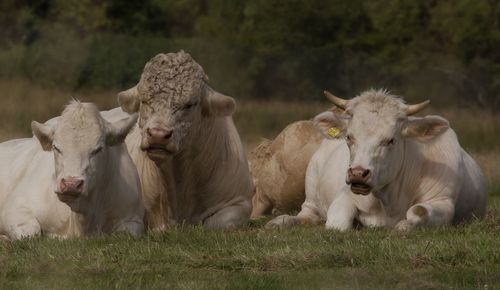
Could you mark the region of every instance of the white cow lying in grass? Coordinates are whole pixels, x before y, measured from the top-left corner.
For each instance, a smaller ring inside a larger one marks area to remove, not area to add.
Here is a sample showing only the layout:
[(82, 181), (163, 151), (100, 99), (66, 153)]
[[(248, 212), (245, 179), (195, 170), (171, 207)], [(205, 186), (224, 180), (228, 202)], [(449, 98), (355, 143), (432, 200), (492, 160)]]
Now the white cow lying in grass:
[(94, 104), (75, 102), (67, 106), (61, 117), (44, 124), (32, 122), (32, 128), (36, 138), (12, 140), (0, 144), (0, 234), (10, 240), (14, 240), (44, 233), (52, 236), (69, 237), (86, 235), (92, 233), (110, 233), (120, 231), (127, 232), (135, 236), (142, 236), (144, 229), (143, 218), (144, 214), (138, 174), (123, 142), (128, 132), (136, 124), (137, 114), (110, 124), (101, 117)]
[(367, 226), (377, 226), (394, 227), (400, 230), (409, 230), (419, 226), (436, 226), (457, 223), (483, 217), (486, 211), (487, 193), (485, 178), (477, 164), (460, 146), (455, 133), (449, 126), (449, 122), (440, 116), (409, 117), (425, 107), (429, 101), (416, 105), (406, 105), (402, 100), (383, 91), (370, 90), (349, 101), (343, 100), (325, 92), (328, 98), (341, 108), (346, 109), (347, 115), (340, 115), (330, 112), (325, 112), (317, 116), (314, 121), (326, 138), (311, 160), (306, 175), (306, 199), (298, 216), (280, 216), (269, 222), (267, 227), (285, 227), (306, 223), (318, 223), (326, 220), (326, 228), (345, 230), (352, 228), (355, 219)]

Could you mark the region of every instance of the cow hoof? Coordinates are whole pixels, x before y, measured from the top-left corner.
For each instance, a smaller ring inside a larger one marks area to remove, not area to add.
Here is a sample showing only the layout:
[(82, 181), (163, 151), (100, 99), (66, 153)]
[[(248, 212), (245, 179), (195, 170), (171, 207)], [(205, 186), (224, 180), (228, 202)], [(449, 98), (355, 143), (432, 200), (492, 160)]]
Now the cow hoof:
[(294, 226), (298, 224), (298, 222), (297, 217), (293, 216), (285, 215), (281, 215), (268, 222), (265, 227), (267, 229), (276, 229), (289, 228)]
[(265, 215), (261, 215), (259, 216), (251, 216), (250, 219), (252, 221), (259, 221), (267, 219), (269, 217), (263, 216)]
[(403, 220), (399, 222), (398, 222), (395, 227), (395, 230), (403, 232), (407, 232), (413, 230), (415, 226), (415, 225), (407, 220)]
[(342, 223), (338, 223), (328, 222), (325, 225), (325, 229), (330, 230), (346, 231), (352, 229), (352, 222), (348, 223), (346, 222)]

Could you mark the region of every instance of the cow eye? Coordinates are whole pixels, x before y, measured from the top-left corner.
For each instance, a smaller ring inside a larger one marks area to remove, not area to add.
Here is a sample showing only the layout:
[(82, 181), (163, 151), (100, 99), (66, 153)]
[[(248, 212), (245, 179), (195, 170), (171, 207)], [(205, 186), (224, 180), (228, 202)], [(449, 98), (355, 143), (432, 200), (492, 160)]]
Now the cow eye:
[(95, 156), (96, 155), (100, 152), (102, 151), (102, 147), (99, 147), (97, 148), (91, 152), (91, 156)]
[(54, 151), (60, 154), (62, 154), (61, 150), (56, 146), (54, 145), (53, 144), (52, 148)]
[(184, 105), (182, 109), (184, 110), (188, 110), (190, 109), (195, 105), (197, 104), (195, 103), (190, 103), (185, 105)]
[(354, 138), (353, 136), (349, 134), (349, 135), (346, 136), (347, 145), (350, 146), (353, 144), (354, 144)]
[(390, 146), (394, 144), (394, 138), (391, 138), (391, 139), (383, 141), (382, 144), (384, 146)]

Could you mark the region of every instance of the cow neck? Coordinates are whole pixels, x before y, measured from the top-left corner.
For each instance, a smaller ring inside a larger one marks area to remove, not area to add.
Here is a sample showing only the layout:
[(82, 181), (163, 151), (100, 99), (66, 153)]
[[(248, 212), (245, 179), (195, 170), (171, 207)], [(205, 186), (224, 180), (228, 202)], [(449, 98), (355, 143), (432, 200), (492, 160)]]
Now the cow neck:
[[(163, 175), (166, 177), (170, 204), (176, 206), (172, 207), (173, 215), (181, 219), (194, 219), (190, 222), (197, 222), (204, 217), (196, 217), (206, 210), (211, 204), (202, 204), (196, 201), (202, 200), (206, 202), (211, 199), (202, 197), (209, 194), (214, 190), (214, 186), (221, 177), (219, 173), (221, 164), (228, 164), (230, 161), (232, 147), (230, 137), (226, 127), (227, 118), (219, 118), (207, 117), (202, 119), (201, 125), (198, 130), (193, 130), (190, 134), (186, 136), (182, 145), (183, 149), (166, 162), (160, 167)], [(174, 191), (176, 194), (169, 194)]]
[(389, 216), (393, 217), (406, 215), (406, 209), (414, 202), (415, 192), (417, 189), (420, 178), (420, 172), (424, 159), (421, 152), (418, 150), (418, 144), (416, 144), (411, 140), (403, 139), (403, 151), (402, 155), (403, 157), (402, 164), (393, 181), (385, 186), (375, 194), (381, 201), (385, 209)]
[(89, 192), (88, 196), (80, 198), (71, 208), (71, 212), (69, 220), (69, 234), (79, 236), (85, 235), (89, 233), (97, 233), (102, 232), (106, 218), (102, 216), (106, 211), (103, 209), (110, 204), (106, 199), (110, 193), (109, 184), (113, 184), (112, 180), (109, 180), (117, 173), (112, 168), (110, 161), (113, 158), (110, 158), (112, 147), (108, 147), (108, 152), (106, 152), (105, 160), (103, 163), (105, 166), (102, 171), (97, 173), (95, 182), (96, 186), (93, 190)]
[[(167, 194), (167, 190), (166, 181), (168, 180), (165, 176), (164, 170), (161, 170), (163, 166), (169, 167), (167, 164), (158, 164), (156, 163), (148, 157), (146, 152), (140, 149), (140, 145), (142, 137), (141, 130), (137, 123), (125, 139), (127, 149), (136, 167), (139, 174), (144, 204), (147, 209), (159, 207), (159, 210), (165, 217), (170, 214), (171, 206), (169, 203), (170, 198), (170, 194)], [(163, 217), (160, 218), (156, 221), (150, 221), (151, 216), (147, 215), (151, 212), (146, 211), (146, 221), (150, 222), (155, 226)], [(156, 213), (152, 216), (159, 217)]]

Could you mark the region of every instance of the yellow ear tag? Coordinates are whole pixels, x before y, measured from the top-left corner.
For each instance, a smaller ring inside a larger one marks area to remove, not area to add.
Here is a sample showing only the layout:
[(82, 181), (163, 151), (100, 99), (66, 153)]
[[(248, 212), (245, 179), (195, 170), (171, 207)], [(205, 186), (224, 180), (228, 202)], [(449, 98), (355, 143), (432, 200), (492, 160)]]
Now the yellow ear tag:
[(340, 133), (340, 130), (339, 129), (335, 127), (330, 127), (332, 128), (329, 128), (327, 132), (329, 136), (333, 138), (337, 137)]

